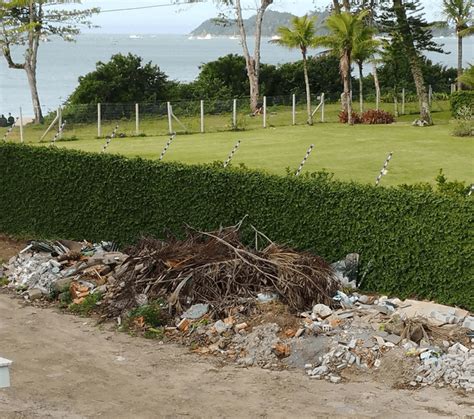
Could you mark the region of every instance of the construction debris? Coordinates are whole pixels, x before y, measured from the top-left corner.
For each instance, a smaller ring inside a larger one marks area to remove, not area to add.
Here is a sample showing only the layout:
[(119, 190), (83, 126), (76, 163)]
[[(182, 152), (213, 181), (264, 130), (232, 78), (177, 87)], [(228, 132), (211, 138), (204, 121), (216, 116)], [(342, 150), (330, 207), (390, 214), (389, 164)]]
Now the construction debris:
[(468, 311), (429, 302), (360, 294), (350, 290), (356, 287), (359, 254), (350, 254), (343, 260), (330, 265), (321, 258), (306, 252), (299, 252), (274, 243), (255, 229), (256, 243), (267, 242), (266, 248), (258, 250), (244, 246), (239, 237), (239, 225), (214, 232), (189, 231), (186, 240), (171, 238), (165, 241), (145, 238), (124, 253), (118, 252), (115, 244), (106, 242), (95, 244), (66, 241), (46, 242), (34, 241), (1, 268), (11, 286), (32, 303), (46, 295), (74, 305), (84, 304), (89, 296), (103, 295), (91, 301), (103, 320), (113, 318), (121, 328), (128, 327), (142, 332), (191, 345), (196, 353), (221, 355), (244, 367), (257, 366), (268, 369), (303, 368), (311, 379), (323, 379), (336, 384), (348, 379), (351, 371), (377, 373), (389, 367), (391, 359), (405, 358), (411, 365), (404, 374), (405, 384), (415, 388), (430, 385), (449, 386), (469, 392), (474, 390), (474, 316)]
[(128, 256), (116, 251), (116, 244), (108, 242), (103, 242), (99, 244), (82, 243), (70, 241), (42, 242), (33, 241), (16, 256), (11, 258), (3, 268), (11, 287), (25, 291), (25, 298), (32, 300), (69, 290), (75, 304), (81, 303), (86, 296), (108, 283), (116, 266), (121, 264)]

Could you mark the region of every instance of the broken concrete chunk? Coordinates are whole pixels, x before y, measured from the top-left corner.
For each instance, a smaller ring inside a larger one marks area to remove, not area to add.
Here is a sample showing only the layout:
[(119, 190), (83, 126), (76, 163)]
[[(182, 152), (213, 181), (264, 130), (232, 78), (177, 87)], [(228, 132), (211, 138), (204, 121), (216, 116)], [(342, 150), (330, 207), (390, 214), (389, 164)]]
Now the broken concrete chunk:
[(195, 320), (199, 319), (209, 312), (209, 304), (196, 304), (192, 306), (181, 315), (182, 318), (190, 319)]
[(233, 326), (229, 324), (227, 324), (221, 320), (219, 320), (214, 323), (214, 328), (218, 334), (221, 334), (225, 332), (231, 328)]
[(312, 312), (312, 313), (321, 318), (324, 319), (332, 314), (332, 309), (326, 305), (322, 304), (317, 304), (313, 307)]
[(469, 329), (472, 331), (474, 331), (474, 316), (467, 316), (464, 320), (462, 324), (462, 327)]

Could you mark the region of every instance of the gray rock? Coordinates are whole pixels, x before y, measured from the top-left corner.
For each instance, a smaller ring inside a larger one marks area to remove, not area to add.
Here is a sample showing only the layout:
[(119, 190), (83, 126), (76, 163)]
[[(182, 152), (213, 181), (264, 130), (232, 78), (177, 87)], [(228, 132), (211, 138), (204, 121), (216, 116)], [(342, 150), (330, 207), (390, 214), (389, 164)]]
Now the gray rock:
[(43, 294), (40, 289), (38, 289), (34, 288), (27, 291), (27, 293), (29, 300), (33, 301), (39, 299), (43, 297)]

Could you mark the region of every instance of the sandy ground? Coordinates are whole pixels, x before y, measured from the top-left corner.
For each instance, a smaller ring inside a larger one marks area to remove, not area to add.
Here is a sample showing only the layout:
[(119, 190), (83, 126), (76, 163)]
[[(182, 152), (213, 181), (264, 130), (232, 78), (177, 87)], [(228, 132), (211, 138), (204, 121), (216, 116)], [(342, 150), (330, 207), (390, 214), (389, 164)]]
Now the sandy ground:
[(109, 330), (102, 330), (94, 325), (92, 320), (63, 314), (53, 309), (43, 309), (25, 305), (8, 295), (0, 294), (0, 355), (13, 360), (11, 388), (0, 390), (0, 418), (139, 418), (174, 417), (363, 417), (467, 417), (474, 412), (474, 397), (461, 395), (447, 389), (426, 388), (420, 391), (394, 390), (385, 384), (368, 381), (334, 385), (309, 379), (300, 371), (273, 372), (256, 368), (244, 369), (231, 365), (221, 366), (216, 358), (204, 358), (190, 353), (186, 348), (133, 337)]

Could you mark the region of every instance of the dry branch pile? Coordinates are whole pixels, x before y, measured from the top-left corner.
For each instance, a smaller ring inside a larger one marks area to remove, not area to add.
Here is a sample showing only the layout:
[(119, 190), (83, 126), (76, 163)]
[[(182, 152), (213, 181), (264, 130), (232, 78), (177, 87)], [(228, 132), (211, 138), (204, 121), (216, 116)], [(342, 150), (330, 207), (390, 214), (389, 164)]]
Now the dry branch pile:
[(189, 232), (185, 240), (172, 239), (165, 242), (147, 238), (142, 239), (137, 245), (127, 250), (128, 258), (116, 272), (114, 282), (106, 296), (103, 306), (106, 316), (117, 316), (143, 302), (161, 298), (166, 300), (173, 311), (180, 314), (186, 307), (195, 303), (209, 303), (219, 314), (237, 305), (253, 302), (259, 293), (266, 292), (276, 293), (281, 301), (295, 311), (307, 309), (316, 303), (331, 304), (333, 296), (338, 287), (338, 282), (334, 279), (331, 267), (320, 257), (304, 252), (298, 252), (272, 243), (263, 234), (256, 232), (258, 238), (268, 240), (268, 246), (260, 251), (251, 249), (241, 244), (238, 227), (230, 227), (212, 233), (204, 232)]

